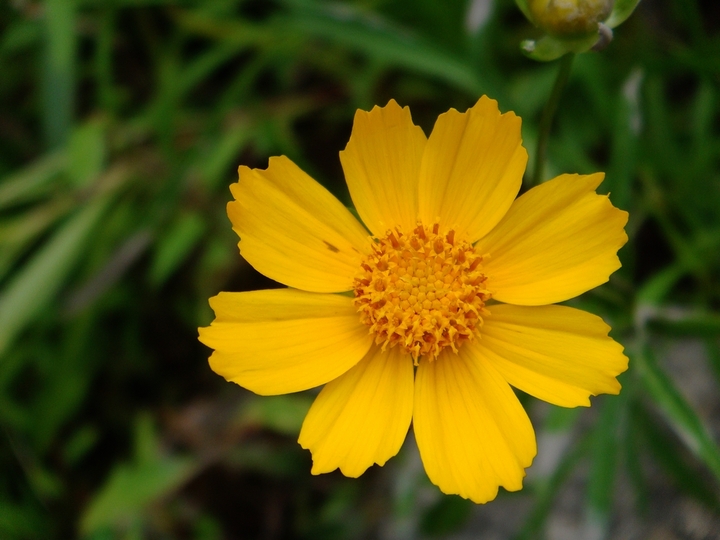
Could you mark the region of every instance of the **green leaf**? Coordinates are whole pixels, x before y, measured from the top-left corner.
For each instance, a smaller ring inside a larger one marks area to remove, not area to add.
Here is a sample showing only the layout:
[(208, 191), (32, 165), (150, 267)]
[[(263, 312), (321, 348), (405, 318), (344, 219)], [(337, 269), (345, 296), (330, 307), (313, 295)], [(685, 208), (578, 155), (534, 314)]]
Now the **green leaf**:
[(707, 339), (709, 340), (705, 340), (705, 344), (711, 369), (712, 369), (718, 383), (720, 384), (720, 346), (716, 340), (712, 339)]
[(528, 4), (528, 0), (514, 0), (517, 6), (525, 16), (528, 20), (534, 23), (534, 19), (532, 15)]
[(635, 508), (641, 513), (647, 511), (651, 499), (649, 483), (647, 476), (643, 468), (644, 448), (645, 443), (640, 434), (641, 430), (636, 428), (638, 421), (635, 414), (640, 405), (640, 400), (630, 399), (628, 408), (629, 414), (628, 424), (623, 431), (623, 436), (621, 442), (622, 446), (621, 449), (626, 473), (633, 491)]
[(455, 495), (451, 495), (442, 497), (422, 515), (420, 527), (424, 535), (435, 537), (448, 534), (454, 532), (468, 520), (474, 505), (471, 501)]
[(612, 11), (609, 17), (605, 22), (606, 25), (611, 28), (615, 28), (624, 22), (633, 12), (640, 0), (616, 0)]
[(88, 451), (95, 445), (99, 438), (99, 433), (97, 429), (92, 426), (86, 425), (74, 431), (65, 444), (62, 453), (63, 461), (67, 464), (74, 465), (85, 456)]
[(657, 306), (661, 304), (669, 294), (675, 285), (687, 272), (685, 266), (679, 262), (675, 262), (654, 275), (642, 285), (636, 295), (636, 301), (639, 306)]
[(69, 136), (74, 113), (76, 37), (78, 34), (76, 30), (75, 1), (67, 0), (47, 0), (44, 4), (45, 38), (46, 38), (43, 70), (42, 87), (44, 111), (43, 117), (46, 140), (48, 147), (53, 148), (61, 146), (67, 142)]
[(58, 219), (70, 211), (74, 204), (71, 198), (56, 197), (55, 199), (29, 209), (25, 212), (0, 222), (0, 280), (3, 280), (17, 260), (26, 252), (30, 245)]
[(473, 94), (482, 93), (482, 85), (471, 66), (434, 45), (425, 41), (407, 29), (396, 26), (377, 15), (365, 14), (349, 5), (325, 5), (310, 3), (292, 2), (295, 6), (294, 14), (284, 21), (290, 29), (304, 36), (318, 37), (363, 53), (386, 64), (392, 64), (425, 74), (437, 77)]
[(569, 432), (575, 425), (578, 419), (581, 409), (580, 407), (570, 408), (562, 407), (550, 405), (550, 410), (543, 424), (543, 429), (548, 432), (553, 433)]
[[(613, 120), (610, 157), (603, 189), (610, 193), (614, 205), (623, 209), (630, 209), (632, 205), (632, 190), (638, 153), (639, 135), (642, 128), (642, 118), (640, 104), (640, 91), (642, 86), (643, 73), (640, 69), (633, 69), (625, 81), (614, 111), (607, 113), (614, 116)], [(607, 103), (612, 101), (603, 95), (602, 102)]]
[(656, 404), (663, 413), (672, 427), (687, 446), (708, 468), (720, 483), (720, 451), (702, 420), (674, 386), (670, 378), (659, 368), (649, 346), (645, 346), (641, 352), (634, 357), (635, 366), (643, 384)]
[(134, 443), (134, 456), (136, 463), (141, 464), (152, 463), (158, 459), (161, 454), (160, 444), (156, 434), (152, 417), (148, 413), (140, 414), (135, 424)]
[(662, 335), (671, 336), (684, 336), (706, 337), (710, 338), (720, 336), (720, 315), (713, 313), (691, 313), (673, 317), (657, 317), (651, 318), (648, 322), (649, 329)]
[(0, 358), (17, 334), (31, 322), (35, 315), (47, 307), (60, 289), (74, 264), (81, 255), (87, 238), (101, 217), (108, 204), (108, 198), (104, 197), (88, 204), (68, 220), (38, 251), (18, 272), (8, 284), (0, 297)]
[(153, 462), (134, 464), (121, 464), (116, 466), (105, 484), (91, 502), (81, 519), (81, 529), (85, 535), (106, 527), (126, 529), (136, 520), (142, 518), (148, 506), (160, 498), (175, 491), (189, 479), (196, 469), (194, 460), (187, 458), (167, 458)]
[(689, 463), (687, 452), (683, 450), (682, 444), (673, 435), (666, 426), (660, 425), (655, 417), (642, 407), (637, 407), (634, 414), (633, 427), (642, 438), (644, 448), (652, 455), (680, 489), (701, 502), (716, 510), (720, 509), (720, 501), (712, 483), (708, 481), (707, 475), (698, 474), (697, 463), (693, 464)]
[(14, 538), (21, 539), (46, 537), (47, 532), (41, 516), (30, 505), (11, 504), (4, 501), (0, 501), (0, 537), (8, 540)]
[(227, 181), (226, 174), (229, 167), (235, 163), (243, 149), (252, 139), (254, 126), (252, 121), (233, 127), (219, 137), (203, 156), (198, 165), (202, 173), (203, 184), (209, 189), (213, 189), (223, 181)]
[(87, 507), (81, 519), (80, 528), (84, 534), (91, 534), (109, 528), (127, 532), (143, 520), (150, 505), (159, 499), (175, 491), (197, 472), (198, 464), (195, 459), (175, 456), (166, 456), (161, 453), (160, 448), (151, 418), (146, 415), (141, 415), (136, 422), (135, 437), (135, 459), (133, 463), (116, 465), (107, 481)]
[(555, 60), (569, 53), (582, 53), (591, 49), (599, 39), (596, 33), (582, 38), (572, 39), (564, 39), (549, 35), (544, 36), (538, 40), (526, 40), (521, 43), (521, 48), (525, 55), (532, 59), (545, 62)]
[(270, 429), (289, 436), (297, 436), (312, 402), (312, 398), (305, 394), (298, 394), (253, 398), (242, 410), (239, 420), (242, 425), (258, 425), (264, 428)]
[(105, 137), (105, 128), (101, 121), (95, 120), (86, 123), (73, 131), (69, 143), (69, 152), (68, 175), (75, 186), (80, 188), (88, 186), (103, 170), (106, 156)]
[(619, 442), (619, 428), (623, 421), (625, 413), (626, 398), (624, 392), (619, 396), (607, 396), (603, 399), (600, 416), (592, 436), (591, 465), (590, 476), (588, 484), (588, 501), (589, 519), (593, 527), (606, 532), (610, 522), (617, 465), (617, 458)]
[(42, 29), (38, 20), (31, 20), (15, 19), (14, 23), (4, 28), (2, 36), (0, 40), (0, 56), (10, 55), (32, 47), (37, 43), (42, 35)]
[(164, 283), (183, 261), (199, 240), (205, 229), (205, 224), (201, 217), (195, 213), (181, 215), (169, 228), (166, 234), (159, 240), (150, 270), (150, 280), (155, 286)]
[(589, 438), (585, 437), (575, 443), (571, 450), (564, 455), (559, 465), (548, 479), (537, 486), (536, 495), (534, 499), (534, 504), (524, 521), (522, 528), (514, 538), (516, 540), (530, 540), (542, 537), (540, 533), (552, 509), (555, 498), (559, 493), (563, 484), (578, 463), (587, 452), (589, 444)]
[(125, 239), (123, 243), (114, 250), (112, 254), (94, 274), (77, 286), (64, 300), (64, 313), (72, 316), (87, 309), (118, 282), (135, 261), (144, 253), (152, 241), (152, 234), (146, 229), (141, 229)]
[(266, 441), (249, 441), (230, 449), (224, 461), (235, 468), (258, 473), (275, 478), (296, 478), (306, 476), (308, 468), (308, 455), (295, 445), (284, 445), (270, 444)]
[(38, 159), (32, 164), (9, 177), (4, 178), (0, 183), (0, 210), (16, 205), (25, 203), (47, 192), (51, 181), (62, 171), (68, 161), (64, 152), (54, 152)]

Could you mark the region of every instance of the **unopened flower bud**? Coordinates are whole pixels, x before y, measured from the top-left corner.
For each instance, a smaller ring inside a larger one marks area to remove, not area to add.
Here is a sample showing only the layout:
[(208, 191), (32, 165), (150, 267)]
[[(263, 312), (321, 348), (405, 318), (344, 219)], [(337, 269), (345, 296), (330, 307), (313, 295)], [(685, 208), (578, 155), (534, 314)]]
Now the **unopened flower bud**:
[(607, 19), (612, 11), (615, 0), (528, 0), (527, 4), (535, 23), (550, 34), (558, 36), (582, 36), (598, 31), (598, 25)]

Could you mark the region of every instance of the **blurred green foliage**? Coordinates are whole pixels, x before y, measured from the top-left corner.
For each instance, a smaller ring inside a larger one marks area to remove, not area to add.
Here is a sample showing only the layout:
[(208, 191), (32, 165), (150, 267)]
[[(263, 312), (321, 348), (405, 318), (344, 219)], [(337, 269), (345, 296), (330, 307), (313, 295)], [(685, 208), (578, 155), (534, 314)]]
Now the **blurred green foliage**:
[[(451, 107), (464, 109), (485, 92), (522, 117), (524, 140), (532, 155), (540, 113), (552, 86), (557, 64), (536, 64), (519, 53), (520, 41), (539, 37), (511, 0), (367, 0), (328, 2), (317, 0), (16, 0), (0, 3), (0, 488), (0, 539), (145, 539), (302, 538), (323, 539), (440, 537), (458, 530), (475, 513), (520, 503), (509, 530), (519, 538), (542, 538), (572, 478), (580, 478), (578, 519), (599, 538), (612, 536), (628, 515), (645, 525), (680, 501), (696, 501), (717, 528), (720, 519), (720, 391), (720, 11), (713, 1), (656, 0), (643, 2), (604, 52), (580, 55), (575, 61), (552, 129), (546, 178), (562, 172), (608, 172), (603, 186), (617, 206), (630, 211), (629, 244), (621, 252), (623, 267), (607, 284), (572, 303), (607, 318), (632, 360), (620, 396), (597, 399), (592, 409), (564, 411), (523, 399), (535, 420), (539, 439), (557, 445), (532, 469), (522, 494), (505, 495), (479, 510), (463, 499), (442, 496), (427, 482), (411, 442), (391, 464), (352, 481), (337, 474), (310, 477), (310, 458), (294, 441), (312, 396), (304, 394), (261, 400), (209, 372), (206, 350), (196, 341), (196, 327), (211, 321), (206, 299), (221, 290), (243, 290), (273, 286), (239, 258), (224, 209), (238, 164), (265, 167), (268, 155), (286, 154), (349, 203), (337, 154), (347, 141), (354, 111), (394, 99), (411, 107), (416, 122), (429, 132), (437, 115)], [(694, 373), (711, 389), (704, 394), (686, 380)], [(682, 345), (698, 344), (686, 358)]]

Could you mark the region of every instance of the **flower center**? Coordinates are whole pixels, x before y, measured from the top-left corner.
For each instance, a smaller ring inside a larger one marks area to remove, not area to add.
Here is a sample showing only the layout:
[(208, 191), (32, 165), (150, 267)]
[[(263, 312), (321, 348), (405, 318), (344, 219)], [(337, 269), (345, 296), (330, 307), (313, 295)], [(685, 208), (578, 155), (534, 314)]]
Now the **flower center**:
[(482, 325), (482, 316), (489, 315), (484, 304), (492, 295), (485, 287), (486, 277), (482, 272), (482, 257), (477, 255), (471, 243), (456, 240), (454, 229), (440, 235), (437, 222), (431, 228), (419, 224), (410, 235), (398, 228), (372, 243), (372, 252), (362, 261), (361, 270), (354, 280), (354, 304), (357, 308), (362, 322), (369, 326), (377, 344), (381, 344), (383, 349), (399, 345), (412, 355), (416, 364), (421, 355), (433, 360), (447, 346), (456, 352), (462, 343), (472, 339)]

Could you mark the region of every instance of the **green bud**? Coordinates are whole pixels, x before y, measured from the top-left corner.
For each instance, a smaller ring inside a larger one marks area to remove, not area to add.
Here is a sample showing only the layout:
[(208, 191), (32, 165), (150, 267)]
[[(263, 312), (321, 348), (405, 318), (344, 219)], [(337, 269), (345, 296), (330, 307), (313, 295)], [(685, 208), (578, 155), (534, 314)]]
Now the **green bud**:
[(605, 21), (612, 12), (615, 0), (527, 0), (527, 7), (535, 24), (550, 34), (560, 37), (578, 37), (598, 32), (599, 24)]

